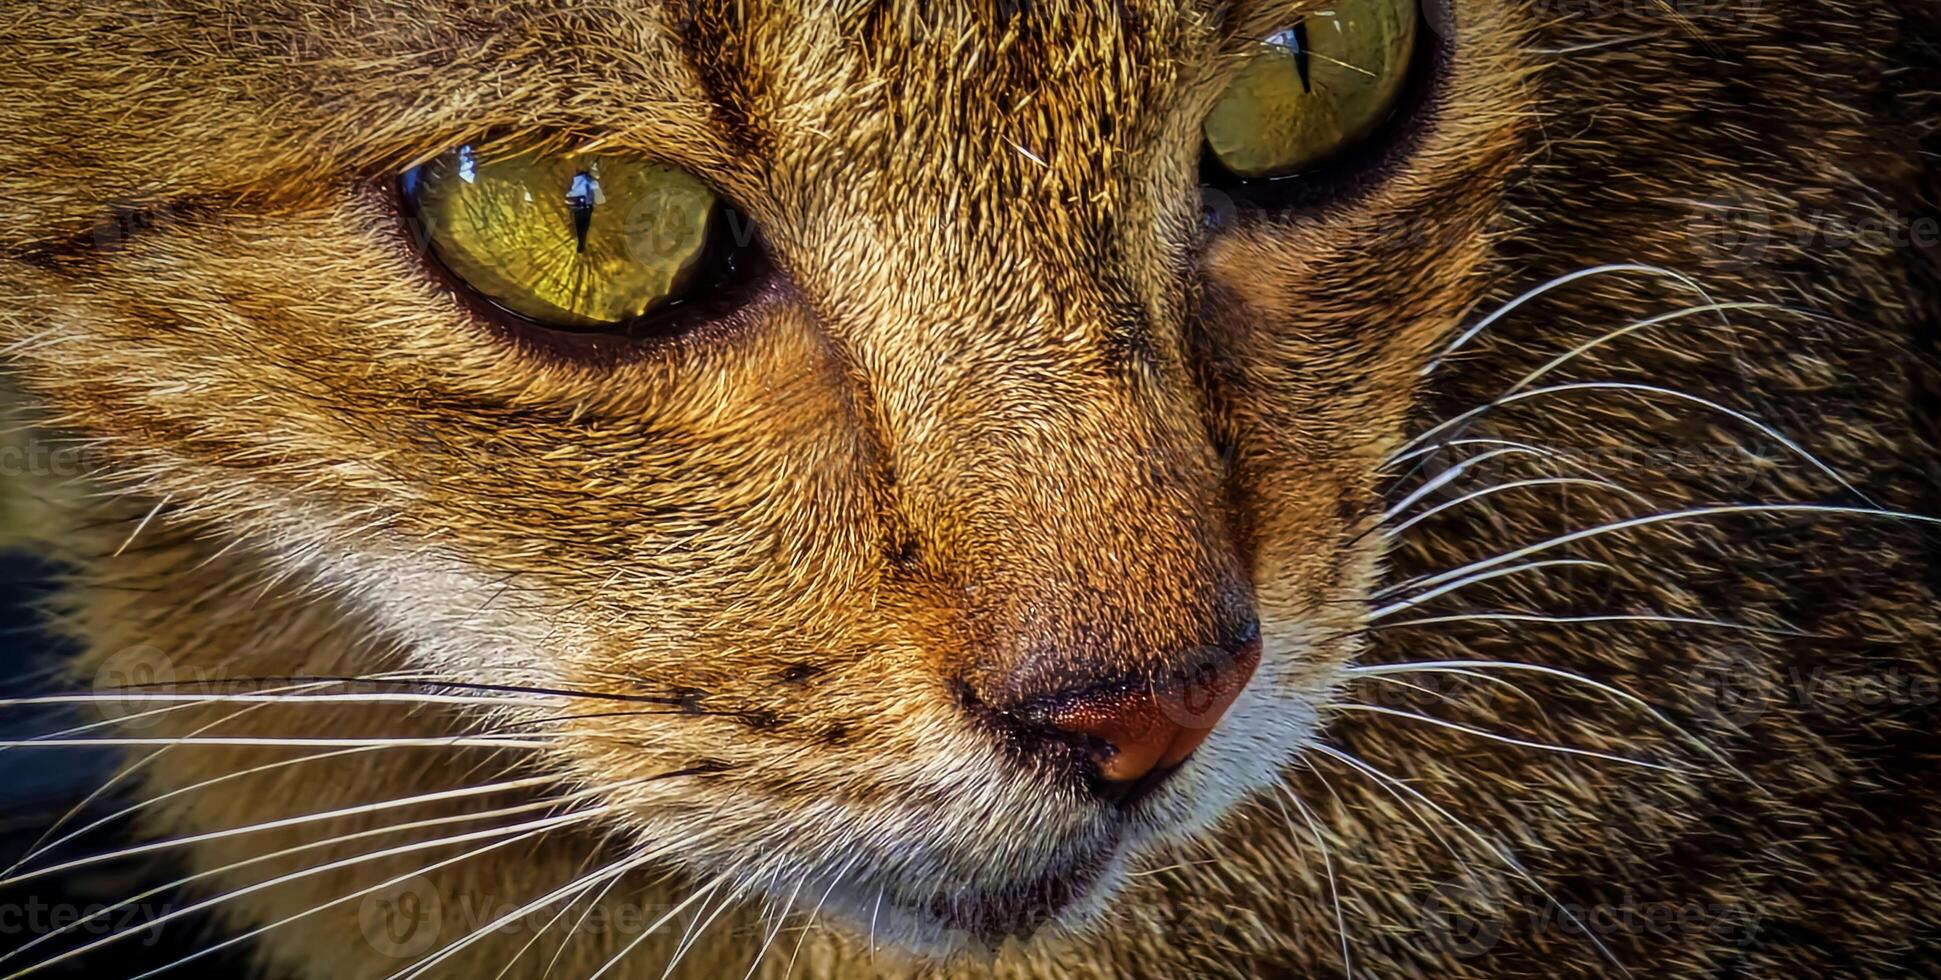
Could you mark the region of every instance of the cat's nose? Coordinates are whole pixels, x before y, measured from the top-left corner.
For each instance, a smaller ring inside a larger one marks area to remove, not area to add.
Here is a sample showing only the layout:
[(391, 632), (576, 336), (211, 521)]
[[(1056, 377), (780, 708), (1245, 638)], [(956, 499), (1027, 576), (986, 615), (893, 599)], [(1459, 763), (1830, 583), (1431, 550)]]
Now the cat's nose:
[(1046, 743), (1074, 753), (1090, 762), (1093, 790), (1105, 800), (1127, 807), (1148, 795), (1203, 743), (1248, 682), (1260, 662), (1261, 642), (1257, 623), (1251, 622), (1225, 644), (1195, 648), (1171, 659), (1150, 676), (1084, 684), (1030, 699), (1002, 711), (1009, 722)]

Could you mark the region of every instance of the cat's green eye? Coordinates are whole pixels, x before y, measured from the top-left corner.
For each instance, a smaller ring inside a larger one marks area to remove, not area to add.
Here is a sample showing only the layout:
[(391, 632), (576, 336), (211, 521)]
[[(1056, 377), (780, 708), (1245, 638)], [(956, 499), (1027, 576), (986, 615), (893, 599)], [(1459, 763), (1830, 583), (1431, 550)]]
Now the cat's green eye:
[(513, 313), (548, 326), (583, 329), (612, 328), (680, 299), (703, 270), (723, 209), (716, 195), (692, 174), (663, 164), (620, 154), (497, 153), (467, 145), (454, 149), (403, 175), (401, 189), (429, 248), (448, 269), (482, 297)]
[(1364, 139), (1392, 113), (1407, 80), (1420, 27), (1418, 0), (1337, 0), (1332, 5), (1306, 14), (1297, 23), (1259, 43), (1206, 118), (1204, 132), (1208, 148), (1220, 165), (1235, 176), (1252, 179), (1284, 176), (1311, 168)]

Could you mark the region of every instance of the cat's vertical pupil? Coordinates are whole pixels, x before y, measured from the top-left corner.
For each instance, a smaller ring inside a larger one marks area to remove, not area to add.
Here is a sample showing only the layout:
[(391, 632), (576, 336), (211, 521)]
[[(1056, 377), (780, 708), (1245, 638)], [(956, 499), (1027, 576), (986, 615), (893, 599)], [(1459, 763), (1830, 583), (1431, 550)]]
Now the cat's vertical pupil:
[(1312, 94), (1310, 58), (1310, 47), (1308, 43), (1308, 33), (1305, 18), (1300, 18), (1284, 36), (1283, 42), (1293, 56), (1303, 93)]
[(1259, 38), (1205, 118), (1203, 130), (1207, 148), (1221, 175), (1246, 181), (1293, 176), (1313, 170), (1365, 140), (1394, 113), (1411, 73), (1422, 6), (1417, 0), (1331, 0)]
[(399, 179), (400, 202), (426, 234), (432, 259), (463, 288), (463, 294), (487, 304), (477, 309), (488, 318), (506, 314), (547, 327), (578, 330), (633, 329), (646, 316), (687, 298), (698, 286), (723, 286), (741, 244), (714, 241), (719, 202), (713, 191), (693, 173), (630, 153), (555, 152), (505, 145), (488, 154), (466, 143), (406, 171)]
[(580, 171), (573, 177), (566, 199), (573, 220), (577, 253), (584, 253), (597, 193), (597, 181), (588, 171)]

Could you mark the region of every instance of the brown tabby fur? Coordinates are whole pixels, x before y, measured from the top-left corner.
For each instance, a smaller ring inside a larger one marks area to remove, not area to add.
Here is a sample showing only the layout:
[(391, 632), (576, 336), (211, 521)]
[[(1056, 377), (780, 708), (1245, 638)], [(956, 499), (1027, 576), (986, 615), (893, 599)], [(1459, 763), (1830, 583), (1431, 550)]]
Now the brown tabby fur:
[[(1920, 968), (1941, 944), (1941, 799), (1933, 789), (1937, 616), (1931, 542), (1903, 522), (1813, 514), (1711, 516), (1584, 540), (1567, 553), (1612, 567), (1557, 566), (1476, 584), (1406, 615), (1502, 610), (1707, 616), (1772, 632), (1662, 623), (1469, 621), (1363, 630), (1375, 589), (1622, 516), (1716, 501), (1860, 501), (1772, 440), (1691, 402), (1608, 388), (1546, 395), (1485, 416), (1464, 434), (1551, 446), (1637, 489), (1651, 504), (1586, 487), (1514, 489), (1445, 511), (1391, 542), (1374, 528), (1404, 440), (1606, 330), (1697, 301), (1674, 282), (1618, 273), (1559, 288), (1422, 375), (1458, 328), (1550, 277), (1607, 262), (1648, 262), (1694, 276), (1718, 300), (1771, 300), (1824, 316), (1745, 311), (1673, 321), (1600, 346), (1546, 380), (1640, 380), (1716, 399), (1781, 428), (1885, 508), (1935, 514), (1935, 253), (1824, 234), (1827, 225), (1910, 229), (1931, 215), (1936, 27), (1928, 0), (1464, 0), (1432, 5), (1438, 79), (1394, 158), (1327, 203), (1202, 217), (1198, 127), (1242, 45), (1319, 3), (577, 2), (32, 0), (0, 14), (0, 339), (48, 434), (87, 441), (110, 496), (79, 497), (40, 532), (76, 564), (64, 621), (90, 648), (80, 679), (152, 656), (182, 680), (430, 671), (464, 680), (642, 696), (531, 708), (215, 704), (129, 725), (130, 735), (438, 736), (515, 726), (544, 750), (390, 748), (286, 767), (178, 796), (149, 812), (152, 831), (175, 836), (536, 772), (607, 791), (618, 818), (520, 843), (426, 875), (442, 905), (524, 903), (641, 841), (675, 848), (605, 898), (664, 907), (736, 862), (759, 862), (771, 911), (800, 891), (762, 973), (1122, 977), (1338, 975), (1397, 975), (1884, 975)], [(481, 132), (636, 150), (701, 172), (752, 216), (779, 272), (747, 306), (672, 343), (566, 354), (482, 327), (424, 267), (389, 193), (391, 174)], [(1203, 641), (1250, 592), (1268, 638), (1257, 690), (1156, 802), (1154, 827), (1219, 825), (1137, 854), (1135, 871), (1060, 929), (939, 960), (864, 941), (869, 918), (830, 907), (789, 955), (831, 875), (889, 875), (889, 855), (915, 853), (908, 873), (998, 891), (1091, 827), (1090, 803), (998, 746), (959, 694), (1154, 659)], [(321, 978), (383, 977), (410, 964), (367, 941), (369, 904), (351, 900), (265, 934), (256, 947), (272, 971)], [(450, 848), (318, 874), (227, 903), (228, 927), (244, 932), (458, 852)], [(1490, 659), (1551, 666), (1633, 691), (1664, 720), (1556, 675), (1401, 675), (1431, 692), (1342, 673), (1346, 663)], [(752, 899), (703, 929), (681, 972), (729, 977), (747, 969), (772, 925)], [(141, 770), (150, 796), (283, 757), (290, 749), (179, 746)], [(391, 811), (195, 846), (187, 862), (204, 869), (406, 817)], [(1542, 750), (1331, 703), (1367, 703), (1676, 768), (1670, 772)], [(394, 833), (214, 875), (204, 894), (414, 839)], [(440, 966), (439, 975), (492, 977), (532, 936), (513, 929)], [(1415, 798), (1302, 745), (1301, 711), (1323, 710), (1320, 739), (1406, 781)], [(693, 918), (680, 916), (608, 976), (659, 977)], [(554, 972), (587, 976), (632, 936), (581, 931)], [(1751, 249), (1710, 234), (1716, 204), (1764, 216)], [(1280, 767), (1314, 823), (1271, 791), (1233, 799), (1256, 767)], [(1545, 474), (1555, 460), (1507, 456), (1461, 488)], [(1500, 858), (1505, 852), (1592, 926), (1588, 939)], [(509, 975), (540, 975), (566, 925), (546, 933)], [(488, 807), (470, 799), (408, 810), (411, 820)], [(1485, 941), (1448, 934), (1453, 895)]]

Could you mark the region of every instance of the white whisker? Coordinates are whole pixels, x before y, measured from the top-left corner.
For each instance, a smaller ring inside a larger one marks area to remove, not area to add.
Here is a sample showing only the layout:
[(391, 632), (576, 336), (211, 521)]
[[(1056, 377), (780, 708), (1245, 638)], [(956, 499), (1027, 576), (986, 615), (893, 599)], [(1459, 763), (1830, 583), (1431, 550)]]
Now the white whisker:
[(168, 503), (172, 499), (173, 493), (163, 495), (137, 524), (125, 540), (114, 551), (110, 557), (120, 557), (126, 550), (153, 519)]
[[(175, 746), (167, 746), (158, 748), (139, 759), (125, 765), (80, 800), (75, 803), (37, 837), (23, 856), (0, 873), (0, 878), (12, 875), (41, 853), (113, 818), (94, 821), (80, 831), (69, 834), (50, 845), (49, 840), (79, 814), (126, 779), (155, 763)], [(261, 706), (247, 706), (192, 729), (186, 737), (198, 737), (238, 718), (259, 710)], [(125, 814), (146, 804), (142, 803), (120, 811)]]
[(1676, 773), (1689, 773), (1685, 768), (1649, 762), (1624, 756), (1567, 746), (1524, 740), (1479, 728), (1430, 716), (1374, 705), (1347, 703), (1339, 703), (1329, 706), (1335, 709), (1383, 714), (1417, 721), (1510, 745), (1621, 763), (1652, 770)]
[(1729, 514), (1819, 514), (1884, 518), (1928, 524), (1941, 524), (1941, 518), (1870, 508), (1812, 504), (1738, 504), (1699, 507), (1629, 518), (1556, 536), (1518, 549), (1416, 580), (1409, 587), (1428, 587), (1572, 543), (1614, 533), (1670, 522)]
[(737, 866), (717, 875), (687, 898), (669, 909), (594, 972), (587, 980), (598, 980), (674, 917), (698, 900), (710, 895), (732, 875)]
[(883, 895), (883, 888), (879, 886), (872, 909), (870, 927), (868, 936), (869, 952), (872, 969), (875, 969), (876, 961), (876, 925)]
[(1507, 394), (1441, 422), (1410, 441), (1412, 445), (1500, 407), (1547, 395), (1583, 391), (1612, 391), (1660, 395), (1696, 404), (1726, 416), (1770, 438), (1869, 504), (1875, 503), (1835, 470), (1773, 427), (1747, 414), (1725, 406), (1715, 401), (1671, 388), (1637, 382), (1604, 381), (1566, 383)]
[[(586, 908), (562, 938), (559, 946), (554, 952), (541, 976), (541, 980), (549, 978), (585, 922), (604, 901), (613, 888), (623, 879), (616, 877), (606, 882), (593, 897)], [(666, 876), (659, 880), (664, 881)]]
[(485, 811), (462, 813), (373, 828), (300, 844), (193, 873), (97, 910), (64, 927), (46, 933), (5, 954), (0, 954), (1, 963), (55, 936), (84, 927), (86, 923), (111, 915), (118, 910), (156, 895), (176, 890), (204, 879), (303, 852), (369, 838), (458, 823), (464, 823), (555, 808), (562, 804), (597, 795), (602, 790), (588, 789), (565, 796)]
[(1531, 450), (1527, 450), (1520, 447), (1504, 447), (1490, 450), (1462, 460), (1424, 483), (1399, 502), (1393, 505), (1382, 514), (1380, 520), (1386, 522), (1394, 519), (1423, 497), (1437, 490), (1458, 478), (1473, 466), (1478, 465), (1491, 459), (1511, 454), (1525, 454), (1540, 455)]
[(1353, 978), (1353, 964), (1338, 885), (1333, 868), (1331, 855), (1317, 821), (1302, 801), (1287, 786), (1281, 786), (1279, 791), (1294, 805), (1305, 821), (1320, 853), (1329, 889), (1332, 899), (1340, 944), (1344, 977)]
[(1637, 494), (1622, 486), (1603, 480), (1562, 477), (1549, 477), (1513, 481), (1492, 486), (1468, 493), (1458, 498), (1439, 504), (1387, 529), (1385, 533), (1391, 538), (1398, 537), (1414, 526), (1454, 507), (1485, 497), (1511, 490), (1545, 486), (1580, 486), (1619, 492), (1637, 498)]
[(1444, 808), (1414, 788), (1345, 752), (1323, 743), (1315, 743), (1312, 748), (1402, 792), (1409, 794), (1475, 841), (1530, 885), (1564, 916), (1614, 965), (1627, 976), (1631, 973), (1605, 945), (1569, 908), (1559, 901), (1508, 851), (1451, 814)]
[(1758, 311), (1786, 313), (1818, 319), (1826, 319), (1812, 312), (1764, 302), (1733, 302), (1729, 303), (1714, 303), (1682, 309), (1637, 321), (1581, 344), (1557, 356), (1523, 377), (1508, 388), (1505, 394), (1517, 392), (1529, 384), (1570, 361), (1597, 347), (1635, 332), (1695, 315), (1709, 312)]
[(36, 858), (103, 826), (175, 797), (227, 781), (282, 767), (377, 750), (380, 746), (368, 746), (320, 753), (293, 759), (284, 759), (229, 773), (140, 800), (115, 812), (95, 820), (49, 843), (45, 834), (28, 854), (9, 866), (0, 877), (12, 875)]
[(1443, 360), (1508, 315), (1531, 301), (1565, 285), (1591, 277), (1624, 272), (1637, 272), (1657, 278), (1670, 279), (1688, 287), (1707, 305), (1713, 302), (1711, 296), (1695, 279), (1672, 270), (1656, 266), (1636, 263), (1616, 263), (1584, 269), (1557, 277), (1514, 298), (1474, 325), (1460, 333), (1421, 373), (1426, 376), (1438, 368)]
[[(533, 836), (544, 830), (573, 822), (583, 822), (609, 810), (604, 806), (515, 825), (409, 844), (346, 858), (248, 885), (218, 896), (167, 912), (145, 923), (143, 929), (155, 929), (166, 923), (274, 886), (357, 864), (449, 845), (514, 835), (498, 844), (506, 844)], [(357, 896), (354, 894), (218, 943), (141, 976), (148, 977), (245, 940), (277, 926)], [(115, 933), (15, 972), (7, 980), (25, 976), (135, 934), (136, 930)], [(458, 860), (492, 849), (482, 848), (459, 856)], [(400, 882), (428, 869), (394, 879)], [(374, 891), (394, 882), (368, 889)]]
[(1801, 631), (1770, 627), (1763, 627), (1712, 618), (1651, 614), (1550, 615), (1520, 613), (1470, 613), (1466, 614), (1427, 617), (1387, 622), (1370, 628), (1382, 630), (1463, 622), (1514, 622), (1552, 624), (1588, 624), (1624, 622), (1707, 627), (1761, 634), (1802, 637), (1815, 635)]
[[(1549, 715), (1542, 702), (1519, 686), (1503, 678), (1491, 676), (1485, 673), (1453, 670), (1439, 672), (1482, 682), (1502, 688), (1531, 707), (1547, 726), (1550, 722)], [(1357, 676), (1355, 680), (1369, 680), (1399, 686), (1433, 696), (1442, 703), (1463, 707), (1463, 702), (1447, 693), (1424, 686), (1401, 680), (1395, 676), (1377, 674)]]
[(1394, 613), (1414, 607), (1456, 590), (1490, 579), (1552, 567), (1590, 567), (1616, 572), (1615, 568), (1607, 563), (1585, 559), (1570, 559), (1540, 560), (1503, 568), (1480, 569), (1474, 574), (1468, 574), (1451, 581), (1436, 576), (1402, 584), (1376, 593), (1375, 598), (1385, 598), (1396, 591), (1433, 586), (1430, 590), (1376, 609), (1367, 616), (1368, 622), (1374, 622)]
[(792, 977), (794, 967), (809, 933), (813, 928), (819, 912), (842, 879), (861, 857), (863, 852), (859, 852), (838, 870), (810, 913), (809, 919), (797, 941), (783, 974), (783, 980), (788, 980)]
[(1439, 671), (1453, 668), (1461, 670), (1501, 670), (1530, 673), (1565, 680), (1584, 686), (1640, 711), (1665, 729), (1690, 742), (1728, 771), (1770, 796), (1770, 791), (1735, 766), (1720, 752), (1702, 739), (1684, 730), (1647, 701), (1617, 686), (1595, 680), (1573, 672), (1545, 665), (1509, 661), (1446, 660), (1396, 664), (1354, 665), (1343, 668), (1344, 672), (1366, 676)]
[[(578, 889), (565, 896), (566, 900), (506, 961), (494, 975), (493, 980), (503, 980), (519, 962), (541, 942), (549, 931), (571, 912), (576, 905), (591, 892), (597, 892), (603, 896), (606, 888), (619, 880), (617, 876)], [(584, 869), (594, 855), (590, 854), (587, 860), (582, 862), (579, 869)]]
[(72, 860), (0, 880), (0, 887), (8, 887), (57, 873), (170, 848), (178, 848), (270, 830), (379, 812), (385, 810), (502, 792), (556, 785), (559, 778), (552, 776), (541, 776), (437, 792), (286, 818), (212, 832), (145, 843), (115, 851)]
[[(495, 696), (418, 694), (387, 692), (337, 694), (280, 694), (269, 692), (226, 694), (151, 693), (134, 690), (105, 689), (97, 693), (48, 695), (6, 699), (0, 699), (0, 708), (41, 705), (146, 702), (192, 706), (204, 704), (234, 704), (391, 703), (544, 707), (557, 707), (565, 695), (543, 699), (525, 699)], [(300, 685), (297, 689), (322, 686), (341, 682), (332, 680)], [(111, 719), (110, 724), (123, 720)]]
[[(1453, 438), (1448, 441), (1428, 444), (1390, 458), (1384, 465), (1391, 466), (1415, 457), (1433, 454), (1454, 447), (1474, 445), (1507, 446), (1522, 449), (1533, 455), (1562, 464), (1588, 476), (1606, 482), (1613, 482), (1608, 475), (1582, 463), (1567, 452), (1530, 443), (1507, 439), (1471, 436), (1466, 438)], [(1626, 489), (1640, 500), (1648, 498)]]
[(552, 740), (519, 739), (455, 736), (451, 737), (347, 738), (206, 737), (97, 738), (36, 741), (32, 739), (0, 740), (0, 747), (38, 747), (71, 748), (125, 746), (313, 747), (328, 746), (472, 748), (545, 748), (557, 744)]
[(542, 896), (505, 913), (403, 969), (391, 974), (387, 980), (404, 980), (421, 975), (499, 929), (567, 895), (584, 893), (612, 878), (623, 875), (652, 859), (658, 852), (651, 852), (618, 861), (598, 871), (581, 876)]
[[(773, 926), (768, 932), (748, 970), (744, 975), (743, 980), (752, 980), (760, 965), (786, 923), (787, 917), (792, 911), (796, 900), (807, 879), (805, 875), (798, 878), (794, 887), (790, 892)], [(871, 943), (873, 953), (873, 919), (872, 921)]]

